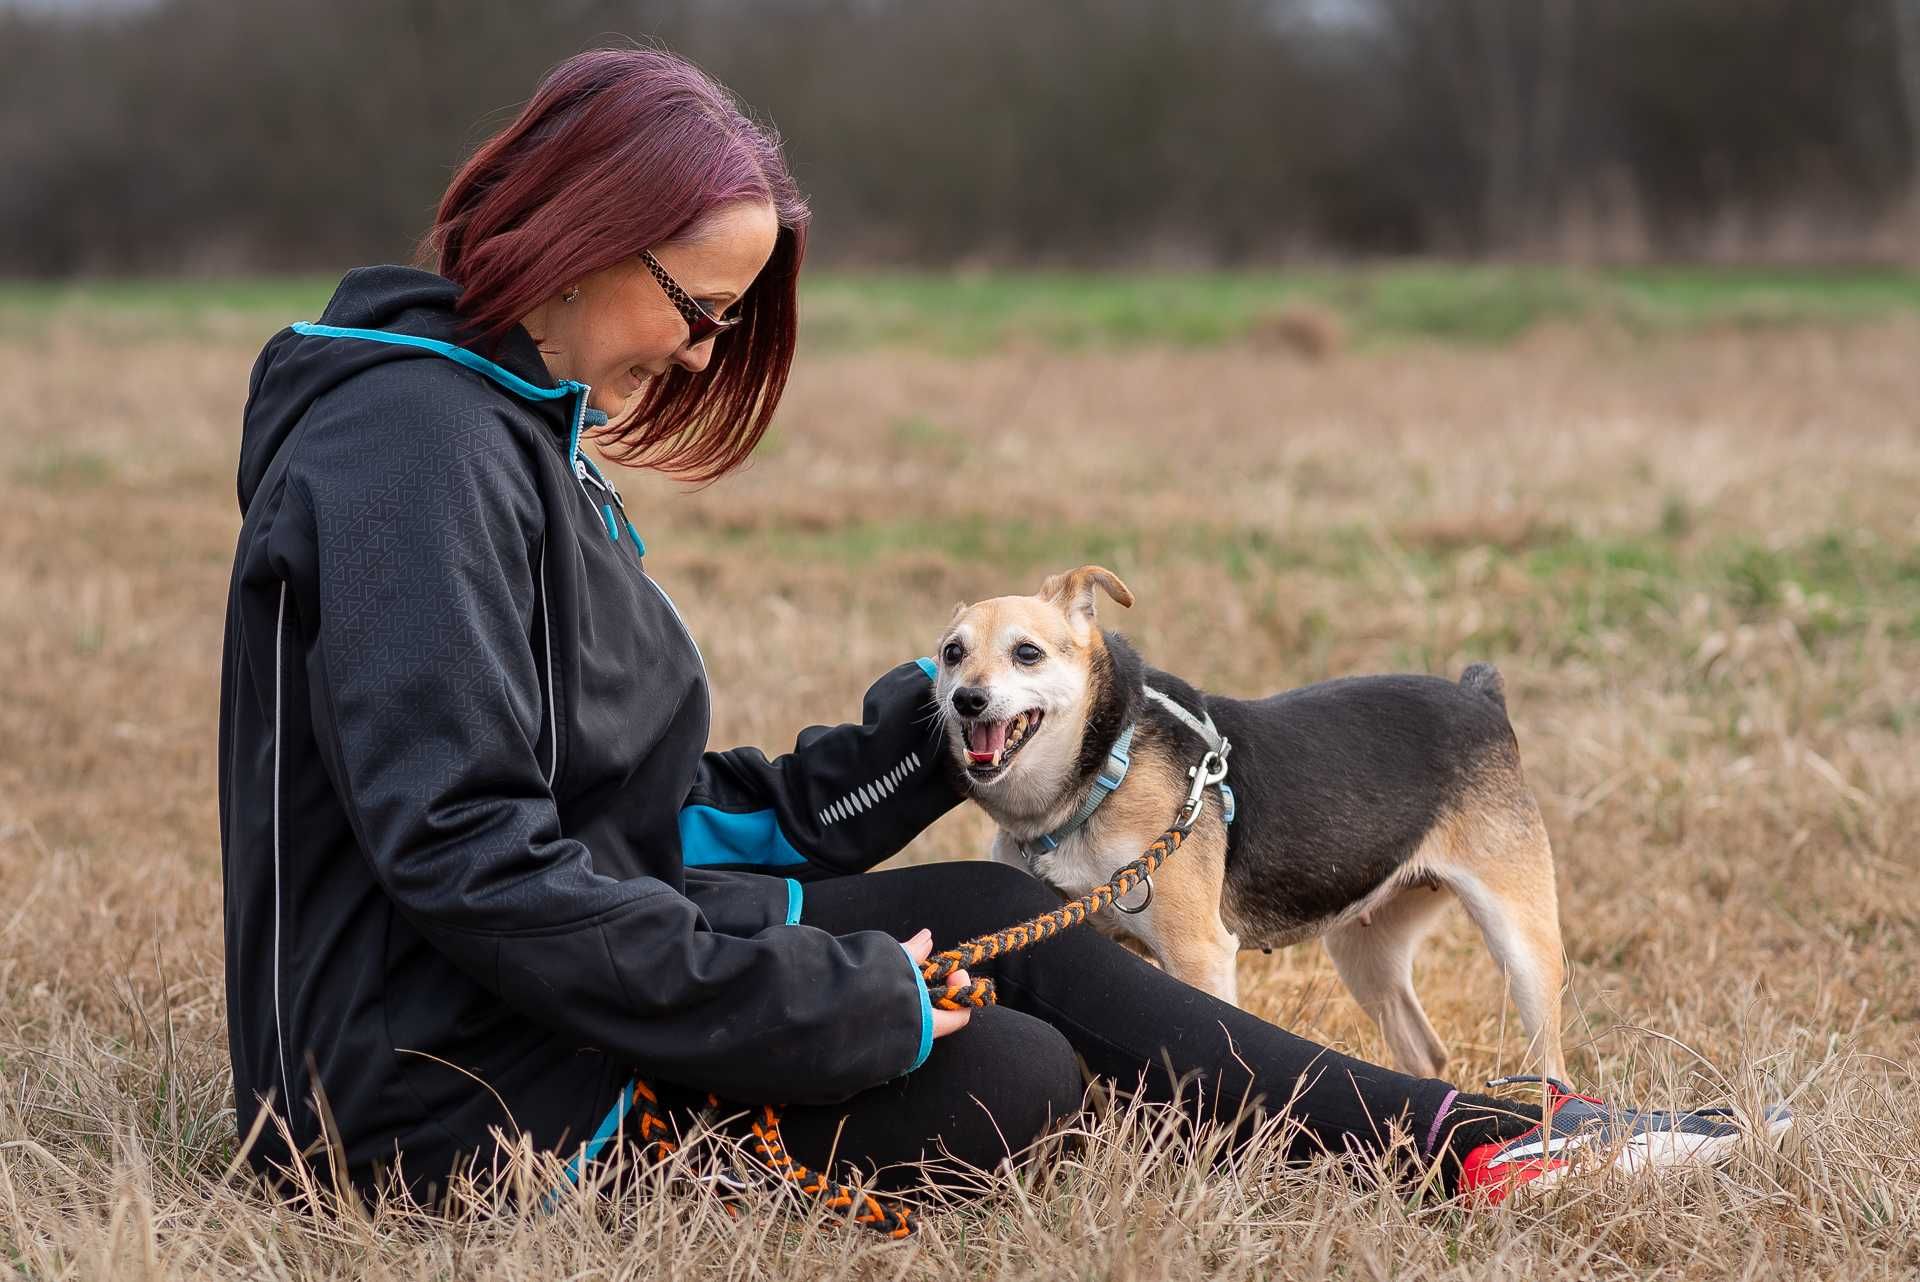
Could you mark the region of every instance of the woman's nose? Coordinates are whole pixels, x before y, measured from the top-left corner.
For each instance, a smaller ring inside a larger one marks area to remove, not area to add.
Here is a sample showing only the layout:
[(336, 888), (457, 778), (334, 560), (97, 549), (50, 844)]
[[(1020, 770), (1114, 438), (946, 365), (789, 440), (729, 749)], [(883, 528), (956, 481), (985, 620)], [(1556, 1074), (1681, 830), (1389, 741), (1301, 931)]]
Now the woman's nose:
[(713, 342), (709, 339), (697, 344), (684, 344), (673, 354), (672, 362), (691, 373), (698, 373), (705, 369), (709, 362), (713, 348)]

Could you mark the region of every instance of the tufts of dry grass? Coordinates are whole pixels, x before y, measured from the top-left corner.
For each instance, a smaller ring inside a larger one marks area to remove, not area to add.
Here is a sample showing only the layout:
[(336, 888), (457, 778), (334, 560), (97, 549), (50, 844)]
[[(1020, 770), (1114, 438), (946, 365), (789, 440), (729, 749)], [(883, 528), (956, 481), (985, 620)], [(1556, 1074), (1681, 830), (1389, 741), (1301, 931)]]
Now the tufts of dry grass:
[[(756, 1203), (741, 1220), (658, 1182), (542, 1217), (506, 1210), (433, 1221), (399, 1206), (298, 1211), (264, 1202), (237, 1179), (224, 1034), (213, 750), (221, 621), (234, 532), (232, 457), (253, 339), (216, 330), (194, 345), (73, 319), (0, 345), (0, 1018), (0, 1244), (23, 1276), (950, 1277), (1911, 1277), (1920, 1267), (1920, 848), (1920, 373), (1912, 324), (1711, 333), (1650, 343), (1590, 333), (1538, 333), (1507, 349), (1294, 350), (1297, 344), (1067, 353), (1018, 347), (966, 361), (885, 350), (821, 353), (803, 363), (775, 436), (752, 471), (694, 496), (637, 477), (628, 506), (704, 644), (717, 689), (716, 741), (782, 746), (802, 724), (847, 716), (872, 673), (925, 649), (954, 601), (1034, 586), (1046, 570), (1098, 559), (1126, 576), (1141, 604), (1115, 619), (1153, 659), (1217, 690), (1253, 694), (1343, 672), (1498, 662), (1558, 854), (1571, 968), (1568, 1040), (1583, 1084), (1648, 1103), (1793, 1100), (1802, 1120), (1785, 1149), (1655, 1185), (1593, 1181), (1504, 1213), (1471, 1212), (1398, 1191), (1367, 1169), (1214, 1163), (1208, 1136), (1180, 1138), (1139, 1107), (1089, 1115), (1078, 1142), (1016, 1172), (978, 1172), (981, 1196), (933, 1208), (921, 1239), (904, 1247)], [(1462, 1082), (1520, 1068), (1521, 1043), (1483, 950), (1457, 915), (1429, 948), (1417, 978)], [(1242, 959), (1243, 999), (1261, 1015), (1366, 1055), (1382, 1048), (1315, 949)], [(903, 860), (966, 857), (983, 848), (985, 821), (962, 811), (936, 825)], [(543, 1180), (552, 1160), (522, 1153), (516, 1178)], [(694, 1144), (685, 1163), (718, 1161), (715, 1144)]]

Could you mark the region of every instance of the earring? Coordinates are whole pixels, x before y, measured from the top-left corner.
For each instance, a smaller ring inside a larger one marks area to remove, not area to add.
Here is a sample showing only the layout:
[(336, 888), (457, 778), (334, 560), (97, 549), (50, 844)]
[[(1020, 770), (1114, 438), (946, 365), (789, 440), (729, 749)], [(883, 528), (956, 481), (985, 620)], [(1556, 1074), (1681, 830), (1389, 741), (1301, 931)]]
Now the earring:
[(568, 303), (575, 301), (580, 291), (578, 285), (570, 287), (561, 294), (563, 302)]

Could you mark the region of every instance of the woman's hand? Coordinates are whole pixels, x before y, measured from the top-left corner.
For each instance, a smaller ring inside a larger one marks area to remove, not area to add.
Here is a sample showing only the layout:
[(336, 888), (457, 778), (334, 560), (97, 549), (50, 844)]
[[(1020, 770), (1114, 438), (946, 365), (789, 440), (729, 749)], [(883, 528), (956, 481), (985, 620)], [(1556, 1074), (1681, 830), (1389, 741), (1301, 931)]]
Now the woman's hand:
[[(933, 1012), (933, 1037), (937, 1040), (966, 1026), (971, 1016), (971, 1009), (965, 1008), (955, 1011), (947, 1011), (935, 1008)], [(901, 942), (917, 969), (928, 960), (932, 950), (932, 939), (930, 931), (924, 928), (907, 940)], [(960, 970), (948, 977), (947, 988), (966, 988), (972, 982), (966, 971)]]

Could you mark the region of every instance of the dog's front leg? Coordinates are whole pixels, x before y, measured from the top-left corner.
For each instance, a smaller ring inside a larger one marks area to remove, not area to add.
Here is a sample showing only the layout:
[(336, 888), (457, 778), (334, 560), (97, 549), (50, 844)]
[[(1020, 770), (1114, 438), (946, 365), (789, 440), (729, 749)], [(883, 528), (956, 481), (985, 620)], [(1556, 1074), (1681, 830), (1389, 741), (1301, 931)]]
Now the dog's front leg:
[[(1238, 938), (1223, 922), (1220, 899), (1224, 869), (1224, 853), (1205, 841), (1191, 841), (1153, 877), (1152, 898), (1143, 911), (1129, 915), (1113, 909), (1106, 914), (1119, 918), (1122, 926), (1143, 940), (1166, 972), (1237, 1007), (1237, 974)], [(1128, 902), (1138, 902), (1142, 894), (1137, 890)]]

